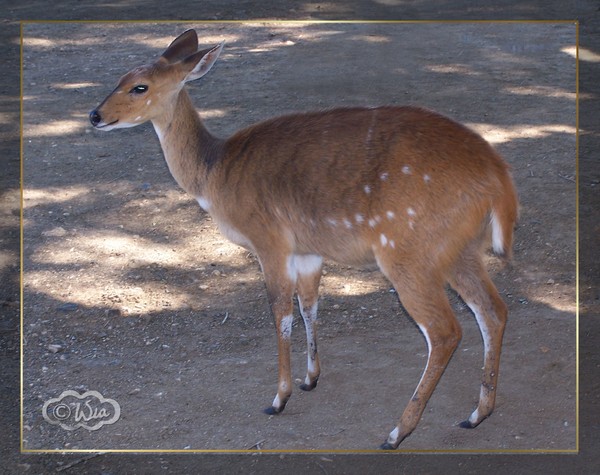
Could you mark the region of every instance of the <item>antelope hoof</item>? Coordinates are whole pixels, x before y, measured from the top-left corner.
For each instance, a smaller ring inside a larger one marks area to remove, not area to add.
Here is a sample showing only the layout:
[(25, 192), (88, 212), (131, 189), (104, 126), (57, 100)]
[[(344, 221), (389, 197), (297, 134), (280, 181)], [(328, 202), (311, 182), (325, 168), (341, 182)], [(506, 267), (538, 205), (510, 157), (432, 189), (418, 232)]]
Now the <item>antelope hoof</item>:
[(381, 450), (394, 450), (398, 447), (393, 445), (386, 441), (380, 447)]
[[(483, 417), (479, 416), (479, 414), (477, 410), (470, 418), (458, 424), (461, 428), (472, 429), (476, 427), (488, 417), (492, 414), (490, 413)], [(475, 419), (475, 422), (472, 422), (471, 419)]]
[(308, 384), (306, 383), (302, 383), (299, 387), (301, 390), (306, 391), (310, 391), (316, 388), (318, 380), (316, 378), (312, 383)]
[(284, 407), (279, 408), (279, 409), (272, 406), (269, 407), (264, 409), (263, 412), (268, 415), (276, 415), (282, 412), (283, 408)]
[(264, 413), (270, 415), (275, 415), (280, 413), (283, 411), (290, 396), (289, 395), (283, 399), (280, 399), (279, 395), (277, 395), (274, 400), (272, 406), (269, 407), (263, 410)]

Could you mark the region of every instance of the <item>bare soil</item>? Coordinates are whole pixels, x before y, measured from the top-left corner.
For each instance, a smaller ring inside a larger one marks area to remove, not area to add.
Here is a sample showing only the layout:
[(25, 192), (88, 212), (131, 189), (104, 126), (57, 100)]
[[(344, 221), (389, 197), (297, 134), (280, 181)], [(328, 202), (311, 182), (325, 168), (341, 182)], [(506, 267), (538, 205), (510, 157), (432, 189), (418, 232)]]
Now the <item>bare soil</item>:
[[(511, 267), (489, 258), (491, 274), (510, 311), (504, 342), (496, 412), (474, 431), (456, 427), (476, 407), (483, 346), (474, 318), (452, 291), (448, 292), (463, 329), (464, 337), (414, 433), (400, 445), (402, 450), (573, 450), (576, 446), (576, 248), (575, 244), (576, 84), (574, 23), (295, 24), (257, 23), (26, 24), (23, 31), (24, 345), (24, 448), (30, 450), (116, 449), (253, 450), (374, 450), (393, 428), (425, 365), (427, 350), (424, 338), (401, 307), (389, 283), (377, 272), (328, 264), (321, 288), (319, 346), (323, 370), (318, 388), (308, 394), (296, 389), (283, 414), (273, 417), (262, 413), (276, 392), (276, 339), (258, 263), (250, 254), (224, 240), (194, 200), (179, 190), (170, 176), (151, 125), (104, 134), (91, 130), (86, 115), (109, 93), (122, 73), (153, 59), (184, 29), (194, 27), (207, 47), (225, 39), (226, 48), (212, 71), (189, 90), (209, 129), (221, 137), (261, 119), (288, 112), (354, 105), (413, 104), (432, 108), (471, 126), (494, 144), (512, 166), (522, 205)], [(120, 403), (120, 420), (95, 431), (62, 429), (43, 420), (42, 404), (68, 390), (94, 390)], [(293, 376), (300, 381), (305, 372), (305, 342), (302, 321), (295, 320), (293, 336)]]

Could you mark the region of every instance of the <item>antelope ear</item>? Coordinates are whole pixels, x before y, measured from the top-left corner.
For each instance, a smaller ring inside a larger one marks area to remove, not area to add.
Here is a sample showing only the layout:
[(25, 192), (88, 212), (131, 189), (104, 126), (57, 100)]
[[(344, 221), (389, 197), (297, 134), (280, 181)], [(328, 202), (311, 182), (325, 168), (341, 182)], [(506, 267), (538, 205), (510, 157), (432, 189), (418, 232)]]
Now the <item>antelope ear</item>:
[(187, 82), (198, 79), (207, 73), (215, 63), (223, 48), (225, 42), (223, 42), (218, 45), (204, 50), (199, 51), (186, 58), (182, 61), (184, 68), (190, 68), (188, 73), (184, 81)]
[(165, 60), (169, 63), (173, 63), (182, 60), (197, 51), (198, 47), (198, 39), (196, 31), (192, 29), (189, 29), (177, 37), (169, 46), (161, 56)]

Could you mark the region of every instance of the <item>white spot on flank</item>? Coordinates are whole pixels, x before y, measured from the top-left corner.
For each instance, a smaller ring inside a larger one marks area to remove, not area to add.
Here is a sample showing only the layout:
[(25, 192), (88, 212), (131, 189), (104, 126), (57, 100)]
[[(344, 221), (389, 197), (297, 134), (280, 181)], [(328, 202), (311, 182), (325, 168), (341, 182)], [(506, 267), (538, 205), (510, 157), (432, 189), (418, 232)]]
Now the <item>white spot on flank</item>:
[(346, 227), (346, 228), (350, 229), (352, 228), (352, 224), (346, 217), (345, 219), (344, 217), (343, 222)]
[(146, 103), (147, 106), (150, 106), (152, 102), (151, 98), (150, 100), (149, 98)]
[(359, 224), (364, 222), (364, 218), (362, 214), (358, 213), (355, 216), (355, 222)]
[(332, 218), (328, 218), (327, 221), (330, 225), (335, 227), (336, 225), (337, 227), (337, 222), (336, 220)]
[(408, 209), (407, 207), (407, 212), (409, 216), (415, 216), (416, 214), (415, 210), (411, 207), (409, 207)]
[(390, 210), (391, 211), (387, 211), (386, 214), (387, 218), (390, 220), (394, 219), (395, 215), (395, 213), (394, 212)]
[(388, 240), (385, 234), (381, 234), (380, 237), (380, 241), (382, 246), (386, 246), (388, 242)]
[(203, 210), (208, 211), (210, 210), (211, 204), (210, 200), (207, 199), (203, 197), (197, 197), (197, 200), (200, 206)]
[(411, 220), (409, 220), (409, 226), (411, 230), (414, 230), (415, 228), (414, 222)]
[(370, 194), (371, 190), (371, 189), (369, 185), (365, 185), (364, 188), (364, 190), (366, 194)]
[(411, 168), (409, 166), (405, 166), (402, 168), (402, 172), (405, 174), (411, 174)]
[(280, 333), (283, 339), (290, 339), (292, 331), (293, 316), (291, 315), (287, 315), (282, 318), (282, 319), (280, 323)]
[(133, 120), (137, 122), (138, 121), (141, 119), (141, 116), (138, 116)]
[(423, 177), (423, 179), (425, 183), (429, 183), (431, 180), (431, 179), (430, 175), (426, 174), (424, 174)]
[(374, 228), (376, 224), (376, 221), (372, 218), (368, 220), (368, 223), (371, 228)]
[(382, 181), (386, 181), (390, 175), (386, 172), (380, 174), (380, 178)]
[(394, 249), (395, 249), (395, 242), (394, 240), (390, 240), (389, 243), (391, 248)]

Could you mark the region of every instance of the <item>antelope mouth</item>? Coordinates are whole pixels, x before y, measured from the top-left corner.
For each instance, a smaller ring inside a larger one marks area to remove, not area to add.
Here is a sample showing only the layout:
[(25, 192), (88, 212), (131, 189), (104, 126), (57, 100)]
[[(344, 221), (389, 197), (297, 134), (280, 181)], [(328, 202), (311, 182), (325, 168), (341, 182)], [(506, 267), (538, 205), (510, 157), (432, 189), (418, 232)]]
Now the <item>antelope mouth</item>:
[(95, 126), (97, 129), (100, 129), (108, 127), (116, 124), (117, 122), (118, 124), (118, 119), (108, 123), (100, 125), (101, 124), (99, 124)]

